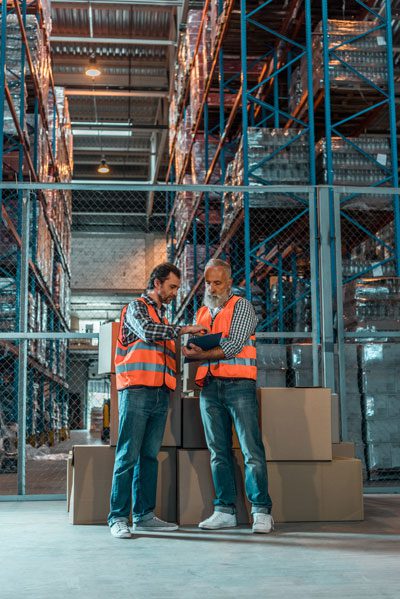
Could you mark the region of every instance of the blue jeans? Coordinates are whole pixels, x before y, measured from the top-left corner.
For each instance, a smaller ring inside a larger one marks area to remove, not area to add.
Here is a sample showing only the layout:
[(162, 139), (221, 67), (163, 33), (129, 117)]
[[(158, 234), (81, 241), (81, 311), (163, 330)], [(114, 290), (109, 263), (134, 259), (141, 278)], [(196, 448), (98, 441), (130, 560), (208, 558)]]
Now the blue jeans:
[(235, 427), (244, 459), (245, 473), (245, 487), (247, 496), (252, 505), (252, 513), (260, 512), (271, 513), (272, 502), (268, 492), (268, 484), (265, 451), (262, 441), (258, 420), (258, 405), (256, 395), (256, 382), (248, 379), (224, 379), (211, 377), (209, 382), (203, 387), (200, 396), (200, 406), (207, 444), (211, 454), (211, 468), (216, 498), (214, 502), (215, 510), (235, 514), (236, 490), (232, 449), (232, 420)]
[(146, 515), (151, 515), (155, 507), (156, 499), (158, 464), (157, 458), (162, 442), (169, 405), (169, 390), (165, 387), (144, 387), (130, 388), (119, 392), (119, 434), (115, 458), (108, 523), (112, 525), (117, 520), (129, 520), (130, 510), (132, 504), (132, 516), (134, 523), (146, 518)]

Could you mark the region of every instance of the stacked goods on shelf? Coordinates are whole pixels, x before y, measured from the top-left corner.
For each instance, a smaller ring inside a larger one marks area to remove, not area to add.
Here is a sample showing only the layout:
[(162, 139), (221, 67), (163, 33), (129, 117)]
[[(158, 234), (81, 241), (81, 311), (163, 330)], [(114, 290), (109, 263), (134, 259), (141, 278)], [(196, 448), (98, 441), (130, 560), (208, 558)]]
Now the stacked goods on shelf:
[[(193, 144), (191, 166), (192, 180), (194, 184), (203, 184), (205, 181), (208, 169), (216, 153), (218, 144), (215, 139), (208, 139), (208, 163), (206, 166), (206, 158), (205, 154), (206, 152), (204, 134), (197, 134), (196, 140)], [(220, 183), (221, 171), (219, 163), (218, 162), (213, 170), (213, 174), (208, 182), (210, 184), (216, 184)]]
[(4, 277), (0, 277), (0, 307), (1, 323), (0, 327), (1, 331), (11, 331), (15, 330), (16, 322), (16, 287), (14, 278)]
[(292, 115), (294, 113), (297, 106), (299, 104), (304, 92), (303, 86), (303, 82), (301, 74), (301, 70), (299, 66), (294, 69), (292, 74), (291, 79), (289, 90), (289, 111)]
[(286, 387), (287, 371), (288, 371), (287, 362), (287, 350), (285, 345), (268, 343), (263, 343), (262, 340), (257, 340), (257, 385), (261, 387)]
[(187, 109), (184, 117), (181, 121), (178, 127), (177, 132), (176, 142), (175, 157), (175, 170), (178, 176), (182, 171), (183, 166), (186, 157), (188, 153), (191, 141), (191, 124), (189, 124), (190, 111)]
[[(332, 137), (331, 142), (333, 161), (333, 169), (334, 177), (333, 184), (340, 185), (372, 185), (387, 177), (387, 169), (391, 169), (391, 154), (389, 138), (380, 136), (362, 135), (358, 137), (345, 140), (339, 137)], [(326, 140), (322, 139), (316, 144), (317, 168), (319, 183), (327, 184), (327, 169)], [(373, 196), (358, 197), (346, 203), (345, 208), (374, 207), (377, 198)], [(382, 201), (382, 196), (378, 196), (377, 209), (384, 209), (389, 206), (388, 201)], [(366, 156), (371, 156), (376, 162)]]
[[(180, 268), (182, 277), (181, 279), (182, 283), (179, 291), (178, 302), (183, 300), (190, 292), (197, 279), (204, 270), (206, 262), (206, 246), (203, 244), (196, 244), (197, 275), (195, 278), (194, 265), (194, 247), (191, 243), (184, 246), (183, 251), (177, 261), (178, 268)], [(210, 250), (210, 256), (212, 253), (212, 247)]]
[(175, 94), (176, 117), (170, 124), (176, 123), (176, 119), (180, 110), (183, 108), (183, 103), (186, 87), (188, 80), (190, 65), (194, 55), (201, 20), (202, 10), (198, 10), (190, 9), (188, 12), (185, 32), (182, 34), (179, 46), (174, 80), (175, 82), (174, 96)]
[[(13, 104), (24, 135), (20, 137), (7, 102), (5, 104), (5, 123), (3, 177), (15, 179), (19, 172), (28, 180), (36, 179), (44, 183), (70, 180), (72, 160), (72, 132), (67, 99), (62, 88), (51, 89), (51, 62), (48, 43), (51, 26), (50, 3), (41, 1), (41, 16), (29, 14), (23, 17), (29, 52), (33, 67), (32, 72), (27, 60), (22, 64), (23, 35), (16, 14), (7, 14), (6, 63), (6, 82), (9, 87)], [(70, 262), (72, 192), (44, 191), (31, 195), (30, 231), (31, 255), (35, 268), (31, 273), (28, 298), (28, 332), (43, 332), (63, 330), (62, 316), (68, 321), (70, 284), (68, 269)], [(62, 423), (68, 424), (68, 405), (64, 405), (67, 356), (67, 342), (44, 339), (28, 340), (28, 383), (29, 389), (27, 430), (28, 442), (35, 444), (54, 443)], [(3, 192), (3, 210), (6, 214), (0, 236), (1, 265), (5, 273), (10, 273), (11, 284), (0, 284), (0, 317), (3, 330), (18, 331), (18, 288), (15, 280), (20, 248), (19, 242), (22, 196), (11, 192)], [(15, 351), (10, 352), (4, 343), (0, 349), (8, 358), (6, 374), (15, 386), (11, 404), (17, 406), (16, 383)], [(20, 149), (23, 144), (29, 151), (35, 173), (29, 171), (28, 163), (25, 159), (20, 172)], [(13, 147), (7, 143), (12, 135)], [(56, 159), (53, 165), (51, 155)]]
[[(47, 305), (43, 297), (37, 294), (36, 328), (34, 329), (38, 332), (44, 332), (48, 330), (48, 310)], [(37, 339), (37, 360), (42, 364), (47, 367), (48, 366), (47, 355), (47, 347), (50, 342), (46, 339)]]
[[(297, 200), (282, 194), (256, 193), (256, 187), (264, 184), (307, 184), (309, 180), (309, 152), (308, 137), (302, 134), (301, 130), (291, 128), (287, 130), (263, 128), (248, 128), (248, 160), (251, 173), (249, 184), (255, 186), (255, 191), (250, 194), (249, 201), (251, 207), (268, 208), (298, 208), (302, 205)], [(226, 193), (224, 197), (224, 218), (223, 231), (228, 229), (243, 205), (243, 194), (233, 193)], [(243, 185), (244, 181), (243, 164), (243, 148), (241, 139), (235, 158), (232, 163), (228, 165), (225, 181), (226, 185)], [(285, 143), (289, 144), (284, 149), (280, 150)]]
[(400, 278), (394, 277), (375, 277), (373, 278), (358, 278), (344, 285), (343, 296), (344, 303), (343, 310), (344, 325), (347, 330), (394, 331), (400, 330)]
[(37, 239), (36, 262), (39, 268), (43, 278), (51, 294), (53, 287), (53, 276), (54, 254), (54, 242), (50, 231), (47, 224), (42, 204), (38, 201), (38, 216), (36, 229), (37, 231)]
[(68, 181), (70, 178), (70, 171), (73, 166), (73, 144), (71, 123), (68, 99), (65, 95), (65, 89), (61, 87), (54, 87), (54, 94), (49, 94), (49, 128), (51, 132), (55, 126), (55, 155), (60, 181)]
[[(27, 102), (26, 104), (27, 92), (25, 82), (21, 81), (23, 76), (21, 62), (22, 44), (21, 33), (17, 17), (17, 15), (7, 15), (6, 56), (6, 70), (5, 75), (7, 83), (20, 124), (21, 122), (21, 97), (23, 100), (23, 119), (22, 128), (25, 133), (27, 132), (26, 121), (26, 116)], [(4, 133), (16, 135), (16, 127), (8, 104), (5, 100), (4, 109)], [(34, 45), (39, 43), (39, 33), (38, 28), (32, 28), (33, 20), (36, 21), (35, 17), (31, 17), (27, 21), (27, 25), (26, 29), (29, 45)]]
[[(176, 196), (175, 221), (175, 239), (177, 244), (179, 244), (186, 229), (196, 198), (196, 193), (187, 191), (183, 192), (178, 192)], [(191, 177), (186, 175), (183, 179), (182, 185), (188, 185), (192, 184)]]
[(397, 478), (400, 471), (400, 409), (399, 394), (400, 390), (399, 379), (397, 370), (400, 360), (400, 345), (393, 343), (368, 343), (359, 347), (359, 382), (361, 397), (363, 429), (363, 439), (365, 447), (365, 456), (370, 480), (386, 480), (392, 476)]
[[(382, 28), (371, 31), (377, 23), (369, 21), (328, 20), (329, 48), (331, 52), (329, 64), (329, 76), (331, 87), (361, 87), (370, 86), (355, 71), (375, 84), (384, 88), (387, 84), (387, 69), (386, 42)], [(322, 22), (320, 22), (313, 33), (313, 82), (314, 92), (324, 87), (323, 59)], [(303, 56), (301, 65), (302, 89), (307, 89), (307, 59)], [(347, 63), (351, 68), (346, 67), (343, 62)]]

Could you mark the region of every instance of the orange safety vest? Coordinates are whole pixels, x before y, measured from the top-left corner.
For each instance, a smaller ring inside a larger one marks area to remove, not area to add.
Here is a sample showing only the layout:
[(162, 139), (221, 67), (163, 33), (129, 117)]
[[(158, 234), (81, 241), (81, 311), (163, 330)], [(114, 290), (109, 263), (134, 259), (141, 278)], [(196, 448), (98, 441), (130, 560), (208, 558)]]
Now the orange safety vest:
[[(171, 391), (176, 389), (176, 355), (175, 344), (174, 340), (163, 341), (145, 342), (139, 339), (125, 345), (123, 341), (123, 324), (128, 304), (121, 311), (119, 332), (116, 347), (115, 359), (116, 385), (118, 390), (122, 390), (131, 386), (138, 386), (160, 387), (165, 384)], [(146, 304), (151, 318), (156, 322), (162, 323), (154, 307), (143, 298), (137, 299)], [(163, 318), (163, 323), (168, 324), (167, 318)]]
[[(238, 355), (231, 359), (204, 362), (198, 367), (196, 377), (196, 382), (198, 386), (203, 386), (205, 377), (209, 374), (216, 377), (225, 378), (239, 378), (257, 380), (256, 351), (256, 339), (254, 334), (248, 340)], [(222, 332), (222, 338), (228, 337), (236, 303), (241, 299), (239, 296), (232, 296), (221, 310), (216, 316), (213, 322), (208, 307), (204, 306), (199, 309), (196, 316), (196, 323), (201, 324), (211, 330), (211, 333)]]

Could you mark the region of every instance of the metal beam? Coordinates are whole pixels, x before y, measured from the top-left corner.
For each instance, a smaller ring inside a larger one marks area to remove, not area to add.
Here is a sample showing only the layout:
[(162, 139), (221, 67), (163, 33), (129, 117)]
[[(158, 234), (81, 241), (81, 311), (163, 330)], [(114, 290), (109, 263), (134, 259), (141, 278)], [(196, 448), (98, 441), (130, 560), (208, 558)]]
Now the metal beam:
[[(136, 166), (140, 166), (147, 167), (149, 161), (140, 161), (142, 162), (132, 161), (120, 162), (113, 160), (107, 160), (107, 164), (110, 166), (118, 166), (125, 167)], [(75, 160), (75, 165), (78, 166), (94, 165), (99, 164), (99, 158), (96, 158), (88, 160), (83, 159), (83, 160), (79, 159)]]
[[(152, 7), (182, 7), (184, 0), (135, 0), (134, 2), (131, 0), (91, 0), (92, 5), (107, 5), (112, 7), (120, 5), (126, 5)], [(61, 8), (71, 8), (71, 5), (82, 5), (82, 8), (86, 9), (87, 5), (89, 4), (89, 0), (52, 0), (52, 5)]]
[(138, 46), (176, 46), (176, 42), (172, 40), (152, 38), (153, 39), (137, 38), (114, 38), (102, 37), (72, 36), (51, 36), (51, 43), (63, 43), (69, 45), (73, 43), (88, 44), (97, 44), (102, 45), (107, 44), (123, 46), (129, 46), (133, 45)]
[(79, 153), (91, 153), (92, 155), (97, 152), (99, 153), (103, 152), (110, 153), (122, 153), (126, 155), (139, 153), (148, 154), (150, 153), (150, 148), (131, 148), (127, 149), (126, 144), (122, 146), (118, 147), (111, 147), (103, 146), (102, 148), (98, 147), (90, 146), (81, 146), (74, 144), (74, 154)]
[(119, 90), (104, 90), (82, 89), (68, 89), (68, 88), (64, 90), (66, 96), (81, 96), (116, 97), (136, 97), (159, 98), (164, 98), (168, 97), (168, 91), (143, 90), (131, 90), (127, 91)]
[(165, 130), (169, 128), (165, 125), (158, 125), (152, 124), (139, 126), (127, 123), (109, 123), (81, 121), (72, 121), (71, 125), (73, 129), (85, 129), (96, 130), (100, 129), (115, 131), (122, 131), (126, 130), (131, 131), (147, 131), (152, 132), (160, 130)]

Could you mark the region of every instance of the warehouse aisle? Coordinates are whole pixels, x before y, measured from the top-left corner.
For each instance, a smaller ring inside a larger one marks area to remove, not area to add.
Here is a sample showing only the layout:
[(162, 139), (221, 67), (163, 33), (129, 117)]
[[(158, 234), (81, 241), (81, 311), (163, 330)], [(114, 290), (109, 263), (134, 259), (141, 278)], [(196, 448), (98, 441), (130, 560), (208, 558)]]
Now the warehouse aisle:
[(359, 523), (292, 524), (280, 525), (274, 534), (266, 537), (253, 535), (245, 528), (208, 534), (188, 527), (170, 535), (142, 535), (126, 541), (111, 538), (106, 528), (101, 526), (73, 526), (68, 523), (64, 502), (0, 503), (0, 526), (2, 537), (0, 556), (2, 575), (1, 595), (33, 599), (45, 599), (59, 595), (81, 599), (123, 598), (147, 599), (164, 597), (185, 598), (257, 598), (282, 596), (295, 598), (372, 597), (398, 598), (400, 594), (400, 570), (398, 566), (400, 555), (400, 496), (367, 496), (365, 500), (366, 520)]

